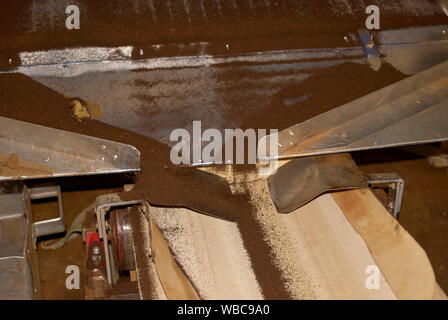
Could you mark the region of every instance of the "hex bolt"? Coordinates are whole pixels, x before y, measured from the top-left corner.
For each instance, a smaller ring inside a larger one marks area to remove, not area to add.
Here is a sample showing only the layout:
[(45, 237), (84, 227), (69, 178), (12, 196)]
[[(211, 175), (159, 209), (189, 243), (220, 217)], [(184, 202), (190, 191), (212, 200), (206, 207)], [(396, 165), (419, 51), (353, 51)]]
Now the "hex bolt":
[(100, 248), (98, 246), (94, 246), (92, 249), (92, 253), (95, 255), (99, 255), (100, 253)]

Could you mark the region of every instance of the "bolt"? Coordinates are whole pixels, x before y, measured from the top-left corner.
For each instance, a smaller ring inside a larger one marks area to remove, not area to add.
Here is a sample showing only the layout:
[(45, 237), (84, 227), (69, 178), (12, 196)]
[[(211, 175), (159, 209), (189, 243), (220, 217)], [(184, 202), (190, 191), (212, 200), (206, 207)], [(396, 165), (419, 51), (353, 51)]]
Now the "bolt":
[(98, 246), (94, 246), (92, 249), (92, 253), (95, 255), (99, 255), (100, 253), (100, 248)]

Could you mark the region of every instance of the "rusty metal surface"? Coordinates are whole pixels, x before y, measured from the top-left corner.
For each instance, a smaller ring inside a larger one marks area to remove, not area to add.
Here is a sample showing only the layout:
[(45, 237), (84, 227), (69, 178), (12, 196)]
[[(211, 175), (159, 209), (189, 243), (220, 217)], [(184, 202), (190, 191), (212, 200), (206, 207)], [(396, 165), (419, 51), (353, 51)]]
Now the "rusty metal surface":
[[(97, 120), (153, 138), (170, 145), (175, 144), (169, 140), (170, 131), (177, 128), (185, 128), (191, 132), (193, 120), (200, 120), (204, 129), (211, 128), (221, 129), (241, 127), (241, 118), (233, 111), (239, 109), (250, 110), (255, 114), (267, 108), (286, 91), (293, 87), (298, 87), (313, 74), (346, 62), (367, 63), (361, 46), (344, 47), (256, 52), (239, 55), (225, 55), (217, 56), (209, 53), (177, 57), (165, 57), (134, 60), (77, 62), (22, 66), (18, 71), (63, 94), (98, 103), (103, 114)], [(420, 71), (443, 61), (448, 53), (448, 34), (442, 34), (443, 25), (410, 29), (381, 31), (378, 36), (379, 45), (378, 49), (386, 61), (405, 74), (410, 74)], [(296, 92), (280, 103), (279, 108), (291, 108), (295, 112), (291, 105), (294, 101), (307, 100), (310, 96), (300, 92)], [(61, 56), (67, 59), (67, 51), (44, 52), (48, 63), (57, 62)], [(94, 53), (89, 59), (95, 60)]]
[(278, 156), (270, 157), (279, 159), (288, 158), (347, 152), (426, 143), (448, 140), (448, 61), (447, 61), (361, 98), (282, 131), (278, 135)]
[[(6, 8), (0, 12), (0, 35), (5, 41), (1, 45), (0, 65), (13, 66), (19, 65), (21, 61), (17, 54), (24, 51), (89, 46), (119, 46), (132, 44), (136, 47), (132, 56), (145, 58), (151, 55), (166, 55), (163, 45), (169, 43), (184, 43), (188, 41), (205, 44), (201, 47), (212, 47), (214, 52), (240, 53), (255, 48), (259, 51), (299, 47), (318, 43), (322, 45), (328, 40), (337, 45), (345, 42), (344, 37), (348, 32), (356, 30), (364, 24), (365, 10), (369, 4), (377, 4), (381, 9), (381, 30), (420, 25), (439, 24), (445, 16), (442, 5), (437, 0), (379, 0), (369, 3), (355, 0), (310, 1), (304, 0), (227, 0), (112, 0), (100, 3), (88, 0), (21, 0), (14, 3), (14, 9)], [(81, 19), (81, 28), (75, 31), (66, 29), (65, 24), (67, 16), (65, 12), (66, 6), (74, 4), (80, 7)], [(181, 52), (183, 56), (191, 49), (187, 46)], [(138, 53), (143, 47), (145, 53)], [(157, 44), (153, 51), (152, 44)]]
[(271, 197), (279, 213), (288, 213), (304, 205), (321, 194), (330, 191), (366, 187), (365, 181), (360, 174), (358, 168), (349, 154), (335, 154), (302, 158), (293, 160), (278, 169), (277, 173), (269, 177), (268, 182)]

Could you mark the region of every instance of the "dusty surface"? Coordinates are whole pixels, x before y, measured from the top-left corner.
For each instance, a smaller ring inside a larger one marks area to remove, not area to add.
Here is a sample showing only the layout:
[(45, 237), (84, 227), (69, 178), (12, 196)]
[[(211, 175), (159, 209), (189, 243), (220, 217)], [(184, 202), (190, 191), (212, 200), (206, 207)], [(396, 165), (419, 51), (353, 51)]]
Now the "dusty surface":
[(50, 174), (56, 171), (55, 170), (46, 166), (35, 163), (29, 161), (25, 161), (16, 154), (4, 154), (0, 153), (0, 175), (4, 176), (13, 177), (31, 175), (37, 175)]
[(266, 241), (272, 249), (273, 260), (281, 271), (288, 291), (294, 299), (396, 299), (394, 294), (381, 274), (381, 290), (375, 291), (367, 290), (365, 286), (365, 270), (368, 265), (375, 264), (365, 244), (332, 199), (331, 195), (327, 194), (288, 214), (278, 214), (270, 197), (266, 181), (262, 180), (249, 184), (251, 201), (256, 209), (256, 219), (265, 236)]
[[(364, 25), (364, 6), (357, 1), (330, 1), (326, 4), (301, 1), (204, 1), (200, 0), (146, 1), (113, 1), (101, 5), (81, 0), (75, 2), (81, 8), (81, 30), (65, 30), (65, 8), (69, 1), (44, 1), (22, 0), (0, 14), (0, 68), (8, 68), (20, 65), (19, 52), (82, 46), (108, 46), (133, 45), (132, 58), (198, 54), (228, 54), (266, 50), (350, 46), (356, 44), (343, 38)], [(310, 298), (319, 294), (319, 288), (313, 288), (307, 277), (307, 266), (300, 261), (296, 264), (288, 260), (283, 248), (289, 241), (276, 238), (277, 231), (269, 229), (270, 219), (281, 219), (273, 215), (263, 216), (251, 199), (250, 191), (233, 192), (226, 182), (204, 172), (173, 167), (169, 159), (169, 148), (155, 140), (93, 120), (78, 121), (71, 116), (65, 97), (22, 75), (0, 75), (0, 115), (65, 130), (77, 132), (134, 145), (142, 152), (142, 171), (137, 180), (137, 191), (128, 197), (145, 197), (154, 205), (181, 206), (235, 220), (237, 227), (216, 229), (235, 241), (235, 248), (229, 248), (228, 255), (242, 255), (243, 266), (231, 266), (246, 281), (244, 293), (252, 297), (281, 298)], [(242, 72), (235, 66), (222, 66), (214, 76), (218, 82), (243, 80), (231, 86), (217, 86), (230, 107), (217, 117), (223, 117), (222, 127), (261, 128), (276, 128), (280, 130), (402, 79), (404, 75), (385, 64), (378, 73), (361, 64), (343, 64), (317, 70), (308, 70), (306, 76), (297, 77), (290, 85), (278, 87), (274, 81), (264, 81), (262, 89), (270, 93), (264, 104), (248, 104), (246, 93), (257, 87), (262, 79), (259, 74), (249, 69)], [(406, 190), (401, 221), (429, 253), (439, 280), (446, 290), (447, 258), (445, 254), (447, 228), (443, 214), (446, 189), (441, 178), (430, 179), (422, 164), (421, 176), (416, 174), (417, 170), (405, 169), (405, 163), (396, 166), (415, 181), (415, 189)], [(77, 298), (77, 293), (65, 290), (65, 268), (67, 264), (83, 264), (82, 242), (78, 238), (56, 252), (40, 250), (44, 298)], [(392, 4), (382, 2), (382, 29), (447, 23), (447, 18), (435, 1), (405, 0)], [(153, 132), (171, 126), (182, 127), (192, 119), (180, 120), (179, 114), (172, 110), (165, 125), (156, 115), (161, 112), (154, 103), (150, 112), (135, 113), (136, 117), (148, 117), (146, 124)], [(73, 212), (67, 212), (67, 223), (95, 197), (97, 193), (73, 194)], [(214, 296), (221, 280), (208, 277), (204, 277), (203, 297)], [(175, 247), (177, 226), (166, 216), (160, 222)], [(197, 277), (199, 262), (186, 261), (185, 270), (191, 277)], [(171, 94), (168, 88), (177, 88), (175, 78), (159, 92), (161, 97)], [(156, 83), (133, 82), (141, 90)], [(135, 96), (144, 104), (155, 97)], [(429, 185), (439, 186), (439, 191), (429, 192)], [(420, 190), (420, 181), (426, 181), (427, 190)], [(422, 213), (430, 209), (431, 220)], [(128, 108), (112, 114), (117, 117)], [(187, 214), (179, 208), (181, 217)], [(183, 253), (178, 249), (179, 260)], [(250, 262), (244, 255), (245, 250)]]
[(379, 72), (374, 72), (366, 65), (335, 60), (318, 63), (304, 62), (270, 63), (242, 65), (236, 64), (190, 68), (148, 70), (137, 72), (126, 71), (120, 72), (94, 72), (71, 77), (51, 77), (35, 76), (34, 79), (59, 92), (73, 96), (81, 96), (90, 101), (97, 101), (103, 111), (100, 121), (138, 133), (170, 145), (176, 142), (170, 142), (170, 133), (176, 128), (185, 128), (191, 132), (193, 121), (201, 121), (201, 129), (214, 128), (222, 131), (227, 128), (244, 128), (283, 129), (312, 117), (402, 79), (405, 75), (393, 69), (389, 64), (384, 64)]
[[(233, 195), (226, 181), (211, 174), (198, 170), (177, 168), (172, 165), (169, 159), (169, 148), (153, 140), (103, 124), (94, 120), (80, 123), (69, 115), (64, 96), (52, 91), (47, 88), (24, 76), (18, 75), (3, 75), (0, 80), (1, 92), (0, 98), (1, 102), (0, 115), (62, 129), (69, 130), (122, 142), (130, 142), (142, 152), (141, 162), (142, 170), (136, 181), (136, 191), (128, 194), (128, 197), (146, 197), (151, 204), (188, 207), (202, 212), (218, 214), (223, 217), (232, 218), (234, 213), (238, 213), (239, 226), (243, 231), (244, 244), (248, 248), (266, 297), (275, 298), (289, 298), (283, 286), (279, 285), (282, 281), (281, 275), (275, 266), (269, 261), (269, 250), (263, 240), (263, 234), (255, 229), (250, 217), (250, 209), (244, 196)], [(21, 91), (26, 90), (29, 94), (23, 98)], [(40, 104), (42, 108), (33, 108)], [(22, 110), (29, 110), (25, 114)]]
[[(306, 120), (370, 93), (404, 78), (405, 76), (387, 64), (383, 65), (379, 72), (375, 72), (365, 65), (353, 63), (344, 63), (326, 68), (309, 70), (306, 74), (310, 75), (302, 82), (284, 87), (268, 99), (270, 103), (261, 110), (257, 110), (255, 105), (240, 109), (238, 114), (244, 128), (277, 128), (281, 130)], [(238, 89), (244, 91), (246, 87), (242, 86)], [(238, 78), (243, 75), (231, 75)], [(292, 100), (289, 104), (284, 102)]]
[(153, 207), (151, 209), (153, 219), (165, 237), (176, 259), (186, 274), (191, 280), (200, 297), (204, 299), (259, 299), (263, 297), (252, 267), (250, 259), (245, 249), (241, 235), (236, 224), (203, 215), (199, 215), (193, 211), (181, 208), (177, 209)]
[[(93, 120), (80, 122), (70, 116), (70, 111), (67, 106), (67, 100), (61, 95), (24, 76), (12, 74), (0, 76), (0, 115), (62, 129), (69, 130), (131, 144), (139, 148), (142, 153), (142, 172), (136, 182), (153, 204), (177, 205), (184, 206), (207, 212), (217, 210), (224, 216), (231, 212), (238, 212), (236, 218), (243, 245), (247, 251), (261, 294), (268, 298), (311, 297), (313, 290), (303, 291), (303, 295), (291, 294), (291, 274), (301, 275), (285, 268), (275, 262), (279, 254), (275, 252), (266, 235), (267, 230), (263, 230), (256, 210), (248, 204), (249, 194), (245, 191), (233, 194), (225, 181), (217, 180), (212, 176), (192, 170), (174, 168), (169, 161), (169, 148), (151, 139), (118, 129)], [(293, 121), (300, 121), (332, 107), (340, 105), (400, 79), (404, 76), (385, 65), (377, 74), (370, 70), (367, 66), (346, 64), (321, 70), (304, 82), (302, 87), (319, 93), (307, 100), (296, 104), (293, 112), (284, 113), (285, 122), (281, 123), (281, 117), (273, 118), (274, 123), (287, 127), (291, 117), (295, 117)], [(43, 269), (50, 274), (56, 273), (56, 265), (50, 256), (45, 257), (46, 252), (42, 254)], [(256, 123), (256, 117), (260, 122), (260, 127), (268, 121), (265, 113), (261, 112), (247, 122), (247, 127)], [(63, 249), (65, 255), (70, 251), (70, 246), (78, 246), (81, 250), (81, 243), (75, 241)], [(68, 259), (81, 259), (82, 253), (76, 250), (77, 253), (69, 253)], [(67, 293), (50, 289), (55, 295), (46, 297), (64, 297)], [(342, 81), (353, 76), (353, 79), (366, 77), (366, 81)], [(336, 83), (329, 76), (339, 79)], [(61, 280), (65, 279), (65, 274), (61, 273)], [(36, 109), (35, 105), (44, 106)], [(302, 110), (302, 104), (307, 105)], [(301, 112), (307, 109), (309, 113)], [(211, 188), (210, 183), (216, 187)], [(22, 95), (25, 90), (27, 95)]]
[(132, 228), (133, 241), (138, 287), (141, 299), (147, 300), (151, 299), (156, 300), (166, 299), (167, 298), (165, 293), (158, 278), (156, 268), (152, 258), (151, 257), (151, 248), (148, 246), (151, 244), (150, 235), (150, 228), (149, 223), (145, 215), (139, 210), (135, 208), (132, 208), (132, 214), (130, 214), (130, 220)]
[[(364, 26), (366, 17), (365, 9), (368, 4), (377, 4), (381, 9), (381, 29), (388, 29), (419, 25), (433, 25), (446, 23), (446, 16), (437, 0), (420, 0), (374, 1), (370, 3), (354, 0), (340, 0), (319, 2), (275, 0), (256, 1), (250, 0), (213, 1), (195, 0), (159, 0), (143, 1), (118, 0), (101, 3), (84, 0), (71, 1), (67, 0), (55, 1), (20, 0), (2, 10), (0, 21), (0, 36), (3, 40), (0, 49), (0, 66), (7, 67), (20, 64), (18, 53), (25, 51), (45, 50), (66, 47), (134, 45), (133, 57), (140, 58), (155, 56), (184, 55), (201, 53), (205, 48), (208, 53), (238, 53), (242, 52), (312, 47), (330, 47), (347, 45), (346, 36)], [(66, 18), (65, 9), (70, 4), (76, 4), (80, 7), (81, 25), (80, 30), (66, 30), (65, 25)], [(184, 44), (184, 46), (173, 48), (153, 45), (163, 45), (172, 43)], [(187, 45), (191, 43), (200, 43), (197, 47)]]
[(398, 299), (409, 300), (427, 300), (433, 298), (436, 286), (434, 271), (425, 251), (391, 215), (384, 206), (375, 196), (371, 190), (358, 189), (333, 192), (331, 195), (355, 231), (359, 233), (364, 240), (372, 257), (380, 268), (382, 273)]
[[(137, 184), (142, 187), (153, 204), (189, 207), (199, 211), (220, 216), (229, 219), (234, 219), (232, 212), (237, 212), (242, 203), (232, 195), (226, 182), (211, 175), (198, 170), (188, 170), (174, 166), (170, 160), (168, 147), (154, 140), (95, 121), (85, 121), (81, 123), (71, 116), (64, 96), (50, 90), (44, 86), (22, 75), (15, 74), (1, 75), (0, 84), (1, 89), (0, 96), (0, 115), (64, 130), (71, 131), (134, 145), (142, 154), (141, 160), (142, 174), (138, 175)], [(27, 92), (26, 96), (22, 95), (23, 90)], [(222, 210), (226, 208), (232, 210)], [(34, 106), (43, 106), (38, 108)]]

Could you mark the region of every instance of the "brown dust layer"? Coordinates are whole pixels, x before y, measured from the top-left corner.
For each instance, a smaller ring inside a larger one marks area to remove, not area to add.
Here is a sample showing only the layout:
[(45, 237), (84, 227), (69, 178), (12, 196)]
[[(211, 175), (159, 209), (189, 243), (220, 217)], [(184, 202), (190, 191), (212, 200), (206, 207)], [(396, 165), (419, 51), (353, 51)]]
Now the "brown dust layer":
[[(144, 197), (153, 205), (186, 207), (191, 209), (223, 218), (237, 221), (244, 243), (251, 259), (254, 270), (265, 297), (275, 299), (290, 297), (285, 289), (280, 271), (272, 264), (271, 251), (264, 240), (264, 236), (245, 195), (234, 196), (225, 180), (199, 170), (188, 168), (180, 168), (172, 164), (169, 157), (170, 150), (166, 145), (146, 137), (93, 120), (80, 122), (71, 117), (66, 98), (61, 94), (57, 93), (25, 76), (18, 74), (2, 74), (0, 78), (0, 115), (20, 120), (124, 143), (131, 144), (141, 151), (141, 173), (136, 176), (136, 191), (122, 195), (127, 198)], [(266, 108), (257, 112), (237, 109), (233, 116), (243, 120), (242, 128), (274, 128), (283, 129), (353, 100), (405, 77), (388, 65), (384, 65), (379, 72), (375, 72), (364, 65), (346, 63), (333, 67), (312, 71), (309, 78), (297, 86), (285, 89), (277, 96), (271, 99), (272, 103)], [(297, 92), (305, 94), (312, 93), (309, 99), (286, 107), (282, 102), (289, 95), (296, 96)], [(253, 166), (237, 166), (236, 170), (253, 170)]]
[[(384, 64), (377, 73), (365, 65), (354, 63), (344, 63), (322, 69), (314, 69), (309, 72), (309, 77), (300, 83), (284, 87), (272, 97), (266, 97), (271, 101), (268, 106), (261, 110), (256, 106), (231, 110), (228, 117), (241, 120), (243, 129), (251, 128), (258, 129), (271, 128), (282, 130), (313, 117), (366, 95), (405, 78), (406, 76), (395, 69), (389, 64)], [(299, 95), (308, 96), (306, 100), (289, 105), (284, 104), (285, 99), (297, 97)], [(243, 85), (240, 89), (243, 93), (245, 89)]]
[[(147, 58), (157, 56), (186, 55), (199, 54), (198, 50), (189, 46), (160, 48), (153, 51), (152, 44), (174, 44), (207, 43), (209, 54), (232, 54), (257, 51), (346, 46), (356, 45), (353, 41), (348, 43), (343, 38), (361, 28), (365, 28), (366, 15), (365, 11), (366, 5), (357, 0), (335, 1), (299, 1), (277, 0), (252, 1), (154, 0), (150, 2), (125, 0), (96, 1), (80, 0), (75, 2), (80, 10), (80, 30), (67, 30), (65, 24), (68, 14), (64, 13), (67, 6), (73, 4), (73, 0), (60, 0), (56, 1), (16, 0), (13, 5), (4, 5), (0, 13), (0, 68), (9, 68), (20, 64), (18, 53), (25, 51), (59, 49), (69, 47), (100, 46), (113, 47), (123, 45), (131, 45), (135, 47), (133, 58)], [(381, 11), (381, 30), (430, 25), (447, 24), (447, 17), (435, 0), (415, 1), (404, 0), (388, 1), (384, 0), (377, 3)], [(424, 8), (429, 3), (432, 7), (431, 12)]]
[(57, 93), (27, 77), (19, 74), (2, 74), (0, 78), (0, 116), (6, 117), (64, 130), (88, 135), (124, 143), (130, 143), (141, 151), (141, 173), (137, 175), (135, 191), (125, 194), (127, 198), (144, 197), (153, 205), (186, 207), (196, 211), (214, 215), (229, 220), (234, 220), (237, 213), (239, 224), (242, 228), (242, 233), (251, 256), (254, 256), (255, 269), (266, 298), (288, 298), (279, 272), (271, 263), (269, 257), (269, 250), (264, 242), (261, 232), (253, 221), (247, 216), (252, 212), (244, 196), (236, 196), (231, 193), (228, 183), (223, 179), (214, 175), (196, 169), (175, 167), (171, 162), (169, 156), (169, 148), (165, 145), (154, 140), (93, 120), (80, 122), (70, 116), (66, 98), (62, 95)]
[(66, 98), (61, 94), (55, 92), (23, 75), (17, 74), (5, 74), (0, 77), (0, 115), (6, 117), (73, 132), (133, 145), (141, 152), (141, 173), (137, 177), (137, 190), (142, 191), (152, 204), (166, 206), (178, 206), (185, 207), (208, 214), (212, 212), (219, 217), (230, 220), (234, 220), (233, 212), (239, 212), (240, 201), (232, 196), (229, 186), (225, 180), (203, 171), (177, 167), (170, 162), (170, 150), (166, 145), (143, 136), (120, 129), (94, 120), (80, 122), (70, 116)]

